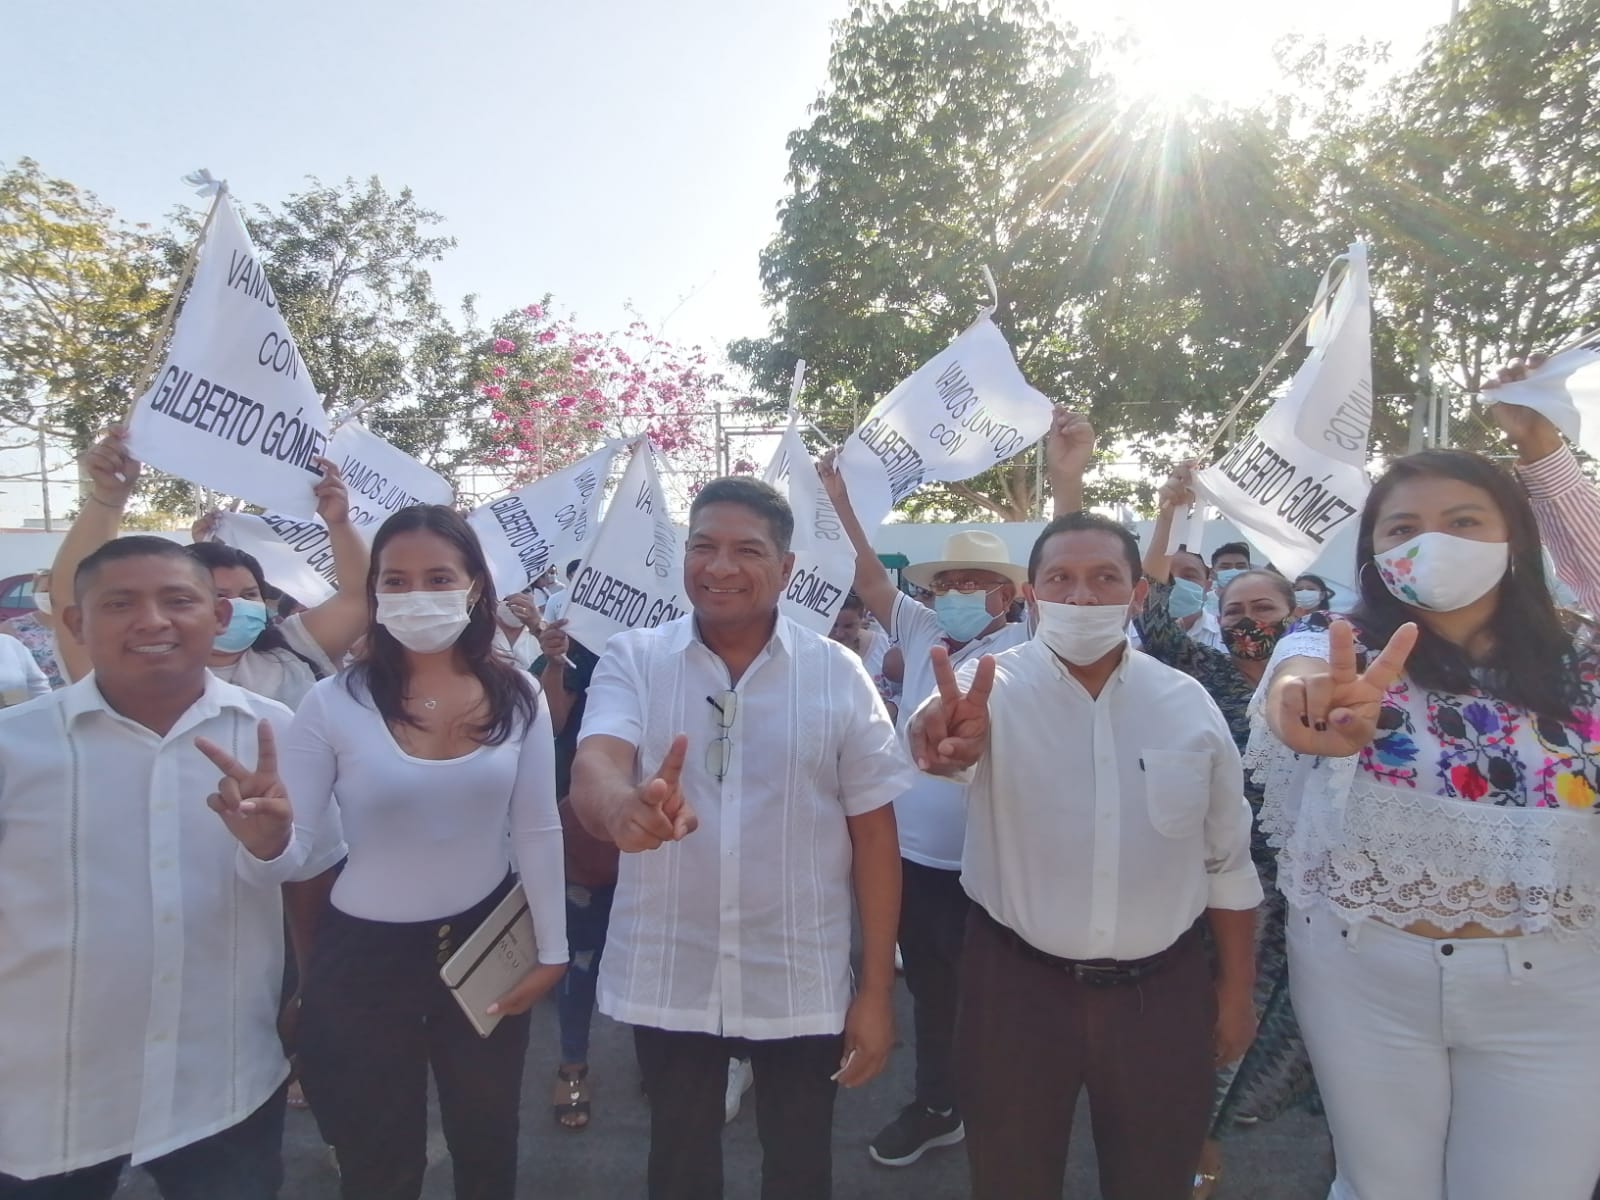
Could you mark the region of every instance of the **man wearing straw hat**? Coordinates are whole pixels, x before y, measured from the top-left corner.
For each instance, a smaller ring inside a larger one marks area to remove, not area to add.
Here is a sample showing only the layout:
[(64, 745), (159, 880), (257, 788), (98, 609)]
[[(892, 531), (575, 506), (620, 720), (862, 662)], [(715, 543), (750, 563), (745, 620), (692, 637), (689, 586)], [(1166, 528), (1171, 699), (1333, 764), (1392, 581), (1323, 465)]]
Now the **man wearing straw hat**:
[[(966, 826), (965, 787), (959, 783), (922, 774), (895, 803), (902, 861), (902, 899), (898, 937), (907, 985), (912, 994), (916, 1060), (916, 1098), (869, 1144), (870, 1157), (884, 1166), (909, 1167), (930, 1149), (959, 1144), (965, 1130), (956, 1105), (952, 1054), (962, 942), (969, 902), (959, 879)], [(901, 710), (906, 719), (936, 690), (930, 651), (943, 646), (955, 665), (1000, 652), (1027, 641), (1026, 625), (1007, 622), (1007, 613), (1026, 578), (1026, 569), (1012, 563), (1004, 542), (994, 533), (974, 529), (949, 536), (940, 559), (905, 567), (902, 578), (934, 593), (931, 610), (899, 590), (879, 560), (853, 511), (844, 481), (830, 460), (819, 466), (825, 486), (856, 552), (855, 591), (903, 652), (904, 676)]]

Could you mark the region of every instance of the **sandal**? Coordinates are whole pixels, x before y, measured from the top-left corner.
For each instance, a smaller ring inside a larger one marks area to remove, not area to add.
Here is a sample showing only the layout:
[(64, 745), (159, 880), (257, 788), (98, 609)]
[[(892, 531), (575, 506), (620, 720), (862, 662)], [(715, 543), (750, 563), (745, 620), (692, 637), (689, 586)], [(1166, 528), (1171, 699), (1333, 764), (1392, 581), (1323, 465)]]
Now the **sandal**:
[(564, 1067), (558, 1067), (552, 1108), (555, 1121), (563, 1128), (574, 1131), (585, 1129), (589, 1124), (591, 1113), (591, 1095), (587, 1080), (589, 1066), (585, 1065), (570, 1075)]

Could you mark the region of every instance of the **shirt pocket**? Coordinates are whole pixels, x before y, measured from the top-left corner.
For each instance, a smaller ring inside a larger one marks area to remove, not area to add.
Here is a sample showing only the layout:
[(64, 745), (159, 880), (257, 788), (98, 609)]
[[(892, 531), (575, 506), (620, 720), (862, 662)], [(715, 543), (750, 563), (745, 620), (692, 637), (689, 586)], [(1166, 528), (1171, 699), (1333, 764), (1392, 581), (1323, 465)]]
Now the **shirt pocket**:
[(1209, 805), (1212, 755), (1208, 752), (1146, 750), (1140, 755), (1144, 771), (1147, 806), (1152, 826), (1164, 836), (1177, 839), (1195, 837), (1201, 832)]

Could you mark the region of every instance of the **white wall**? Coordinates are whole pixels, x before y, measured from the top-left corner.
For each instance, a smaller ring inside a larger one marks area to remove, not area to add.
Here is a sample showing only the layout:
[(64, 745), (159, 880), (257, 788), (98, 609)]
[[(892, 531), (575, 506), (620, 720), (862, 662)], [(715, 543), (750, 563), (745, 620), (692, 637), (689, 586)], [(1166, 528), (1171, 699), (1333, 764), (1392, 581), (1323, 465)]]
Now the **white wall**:
[[(57, 531), (0, 529), (0, 578), (34, 571), (50, 565), (65, 536), (65, 530)], [(184, 544), (191, 542), (190, 532), (186, 529), (181, 531), (153, 531), (156, 535)], [(124, 535), (145, 531), (126, 531)]]

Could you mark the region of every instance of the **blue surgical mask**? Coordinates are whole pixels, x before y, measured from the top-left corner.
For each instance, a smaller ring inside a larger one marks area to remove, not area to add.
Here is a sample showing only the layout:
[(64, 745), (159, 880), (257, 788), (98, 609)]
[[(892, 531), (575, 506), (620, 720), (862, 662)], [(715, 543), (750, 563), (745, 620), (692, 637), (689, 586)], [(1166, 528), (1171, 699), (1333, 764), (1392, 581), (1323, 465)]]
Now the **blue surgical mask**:
[(1175, 578), (1168, 602), (1169, 612), (1173, 619), (1180, 620), (1193, 616), (1201, 612), (1206, 598), (1206, 591), (1202, 586), (1189, 579)]
[(231, 615), (227, 627), (215, 637), (213, 644), (217, 651), (225, 653), (238, 653), (251, 647), (267, 625), (267, 610), (264, 603), (242, 598), (234, 598), (229, 601), (231, 608)]
[(935, 595), (933, 607), (942, 627), (949, 638), (958, 643), (965, 643), (977, 637), (995, 618), (987, 609), (987, 596), (984, 592), (962, 593), (953, 591)]
[(1245, 569), (1231, 568), (1216, 570), (1214, 578), (1214, 591), (1219, 594), (1232, 580), (1245, 573)]

